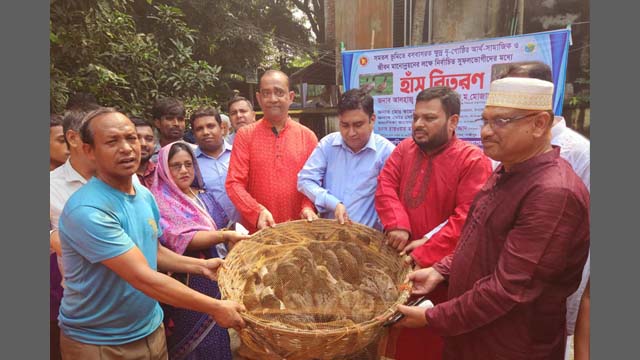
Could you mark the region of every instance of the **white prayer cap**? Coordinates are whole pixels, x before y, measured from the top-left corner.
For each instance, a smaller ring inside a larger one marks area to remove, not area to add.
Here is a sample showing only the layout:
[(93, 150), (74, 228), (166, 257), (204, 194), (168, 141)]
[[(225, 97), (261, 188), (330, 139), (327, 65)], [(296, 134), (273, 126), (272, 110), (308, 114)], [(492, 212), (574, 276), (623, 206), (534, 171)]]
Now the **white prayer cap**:
[(530, 110), (553, 110), (553, 95), (554, 85), (550, 82), (532, 78), (512, 77), (505, 78), (493, 81), (490, 86), (490, 92), (486, 104), (488, 106), (506, 107), (510, 108)]

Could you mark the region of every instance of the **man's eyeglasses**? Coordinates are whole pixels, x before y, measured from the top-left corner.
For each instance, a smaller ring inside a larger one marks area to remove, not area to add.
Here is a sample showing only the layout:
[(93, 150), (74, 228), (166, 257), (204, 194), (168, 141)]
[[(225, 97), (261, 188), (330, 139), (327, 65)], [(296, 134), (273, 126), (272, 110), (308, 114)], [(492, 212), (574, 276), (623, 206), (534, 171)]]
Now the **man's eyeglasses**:
[(184, 163), (178, 163), (170, 164), (169, 166), (171, 170), (176, 172), (181, 170), (183, 166), (188, 170), (191, 170), (193, 167), (193, 163), (191, 162), (186, 162)]
[(536, 115), (540, 114), (542, 112), (535, 112), (537, 113), (532, 113), (514, 117), (508, 118), (497, 118), (489, 120), (483, 117), (481, 119), (483, 126), (488, 124), (492, 129), (502, 128), (511, 122), (530, 117)]
[(274, 93), (276, 97), (280, 98), (284, 97), (287, 93), (287, 91), (283, 89), (279, 88), (275, 88), (273, 91), (266, 89), (260, 89), (260, 93), (262, 97), (268, 98), (272, 96)]

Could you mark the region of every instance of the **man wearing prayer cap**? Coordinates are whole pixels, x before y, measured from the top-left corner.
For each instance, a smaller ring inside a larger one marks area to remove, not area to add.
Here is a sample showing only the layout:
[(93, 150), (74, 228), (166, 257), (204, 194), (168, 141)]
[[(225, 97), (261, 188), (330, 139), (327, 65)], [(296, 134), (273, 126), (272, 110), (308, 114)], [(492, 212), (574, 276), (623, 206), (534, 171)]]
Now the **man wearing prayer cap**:
[(408, 274), (414, 283), (413, 294), (428, 294), (438, 283), (449, 282), (448, 300), (435, 306), (427, 302), (425, 307), (399, 306), (399, 311), (408, 316), (397, 325), (411, 327), (428, 326), (445, 337), (444, 359), (542, 359), (563, 360), (566, 337), (566, 298), (578, 288), (589, 247), (589, 194), (584, 184), (568, 163), (559, 156), (559, 147), (551, 145), (553, 83), (542, 80), (527, 78), (504, 78), (493, 82), (482, 117), (483, 123), (481, 136), (485, 154), (501, 163), (474, 200), (455, 252), (432, 266)]
[[(576, 173), (583, 181), (588, 190), (590, 186), (590, 143), (588, 139), (567, 126), (565, 119), (561, 116), (555, 116), (551, 132), (551, 144), (560, 146), (560, 156), (569, 162)], [(589, 257), (582, 271), (582, 279), (578, 290), (567, 299), (567, 348), (565, 360), (573, 359), (574, 331), (579, 326), (585, 326), (577, 324), (577, 317), (584, 321), (589, 317), (578, 317), (579, 309), (582, 309), (581, 301), (587, 285), (590, 274)], [(524, 77), (552, 81), (552, 71), (548, 64), (538, 61), (524, 61), (511, 63), (507, 68), (504, 77)], [(576, 338), (576, 348), (580, 341)]]

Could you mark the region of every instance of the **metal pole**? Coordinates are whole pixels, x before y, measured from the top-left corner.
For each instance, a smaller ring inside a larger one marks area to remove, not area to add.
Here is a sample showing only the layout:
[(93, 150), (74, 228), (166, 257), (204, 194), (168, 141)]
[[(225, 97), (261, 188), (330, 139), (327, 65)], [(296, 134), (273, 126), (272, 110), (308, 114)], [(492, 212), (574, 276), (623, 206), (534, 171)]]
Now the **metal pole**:
[(509, 35), (515, 35), (516, 29), (516, 22), (518, 18), (518, 8), (519, 0), (514, 0), (514, 2), (513, 6), (514, 6), (511, 20), (510, 24)]
[(407, 2), (409, 0), (404, 0), (404, 11), (403, 34), (403, 46), (406, 46), (407, 44), (407, 11), (408, 13)]
[(525, 1), (523, 0), (519, 0), (519, 4), (518, 6), (519, 10), (518, 17), (518, 32), (519, 34), (523, 34), (524, 22), (524, 9)]
[(428, 13), (429, 11), (428, 20), (428, 36), (427, 43), (430, 44), (432, 43), (433, 20), (433, 0), (429, 0), (428, 7)]
[(411, 32), (413, 28), (413, 0), (409, 0), (409, 9), (408, 7), (409, 13), (409, 45), (411, 45)]

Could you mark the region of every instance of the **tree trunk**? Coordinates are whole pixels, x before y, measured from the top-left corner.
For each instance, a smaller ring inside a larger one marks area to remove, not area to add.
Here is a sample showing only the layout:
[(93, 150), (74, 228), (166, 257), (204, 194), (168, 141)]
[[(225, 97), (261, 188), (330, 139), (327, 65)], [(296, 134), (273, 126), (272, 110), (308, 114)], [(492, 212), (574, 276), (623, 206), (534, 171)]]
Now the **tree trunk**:
[(325, 27), (325, 17), (324, 0), (314, 0), (314, 11), (315, 13), (318, 32), (316, 35), (318, 44), (324, 44), (326, 40)]
[(412, 28), (411, 33), (411, 45), (418, 45), (423, 43), (423, 35), (424, 23), (426, 12), (427, 0), (416, 0), (415, 5), (413, 16)]

